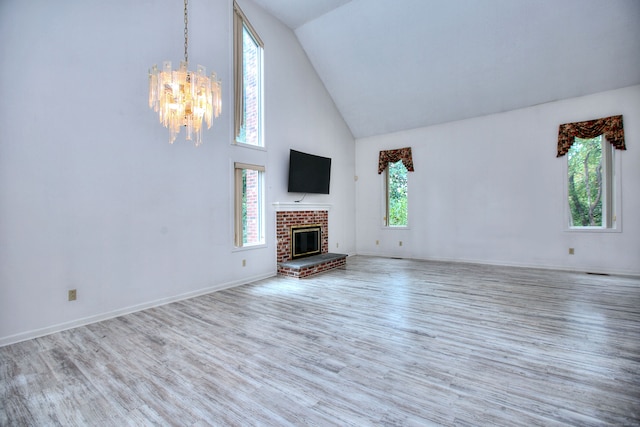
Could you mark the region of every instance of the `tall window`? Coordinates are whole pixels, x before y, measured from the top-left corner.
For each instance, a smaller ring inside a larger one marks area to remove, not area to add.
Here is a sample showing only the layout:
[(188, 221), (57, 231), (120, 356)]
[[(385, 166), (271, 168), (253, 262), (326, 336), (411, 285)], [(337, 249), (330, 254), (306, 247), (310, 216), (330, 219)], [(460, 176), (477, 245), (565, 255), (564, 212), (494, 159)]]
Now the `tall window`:
[(401, 160), (389, 164), (385, 170), (386, 192), (386, 206), (385, 225), (389, 227), (406, 227), (408, 224), (407, 218), (408, 206), (408, 177), (407, 170)]
[(414, 168), (411, 147), (404, 147), (404, 148), (380, 151), (378, 161), (378, 174), (384, 174), (385, 180), (384, 188), (385, 192), (385, 207), (384, 224), (388, 227), (408, 227), (408, 172), (413, 172)]
[(569, 209), (569, 225), (573, 228), (591, 227), (608, 228), (615, 228), (616, 216), (614, 199), (615, 189), (614, 149), (602, 134), (596, 137), (584, 139), (576, 137), (573, 144), (567, 154), (567, 190)]
[(235, 219), (234, 234), (235, 246), (240, 247), (264, 244), (265, 240), (264, 233), (264, 174), (265, 168), (262, 166), (239, 163), (235, 163), (234, 184), (235, 182)]
[(234, 113), (235, 133), (235, 142), (257, 146), (263, 146), (263, 134), (262, 130), (263, 118), (263, 66), (262, 62), (263, 54), (263, 43), (237, 4), (234, 1), (234, 99), (235, 109)]
[(557, 158), (567, 155), (565, 180), (565, 187), (567, 214), (567, 225), (570, 230), (587, 230), (620, 231), (620, 190), (621, 186), (620, 155), (616, 155), (616, 150), (626, 150), (622, 115), (618, 115), (586, 121), (560, 124), (558, 132)]

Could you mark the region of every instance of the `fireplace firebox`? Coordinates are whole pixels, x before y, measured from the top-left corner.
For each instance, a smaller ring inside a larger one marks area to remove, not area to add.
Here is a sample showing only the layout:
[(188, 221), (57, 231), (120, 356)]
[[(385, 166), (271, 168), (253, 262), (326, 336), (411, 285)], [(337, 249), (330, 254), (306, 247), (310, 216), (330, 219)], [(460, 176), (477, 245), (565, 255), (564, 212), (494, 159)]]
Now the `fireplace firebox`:
[(291, 259), (295, 259), (322, 253), (321, 252), (321, 224), (312, 224), (314, 225), (292, 226), (291, 229)]

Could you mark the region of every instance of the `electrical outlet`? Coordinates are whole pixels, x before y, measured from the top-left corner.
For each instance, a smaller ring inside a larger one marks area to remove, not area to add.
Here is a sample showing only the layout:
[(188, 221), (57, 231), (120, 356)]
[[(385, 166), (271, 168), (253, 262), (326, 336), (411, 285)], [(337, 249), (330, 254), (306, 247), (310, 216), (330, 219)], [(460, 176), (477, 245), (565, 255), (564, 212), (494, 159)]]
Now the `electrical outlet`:
[(339, 243), (336, 243), (336, 248), (340, 247), (339, 246)]
[(403, 244), (403, 242), (401, 241), (399, 241), (399, 246), (402, 246)]
[(242, 262), (242, 266), (245, 267), (246, 265), (246, 259), (243, 259)]
[(379, 245), (379, 240), (376, 240), (376, 245)]
[(569, 248), (569, 253), (570, 255), (574, 255), (575, 251), (574, 248)]
[(76, 289), (73, 289), (68, 291), (68, 301), (75, 301), (77, 298), (77, 293)]

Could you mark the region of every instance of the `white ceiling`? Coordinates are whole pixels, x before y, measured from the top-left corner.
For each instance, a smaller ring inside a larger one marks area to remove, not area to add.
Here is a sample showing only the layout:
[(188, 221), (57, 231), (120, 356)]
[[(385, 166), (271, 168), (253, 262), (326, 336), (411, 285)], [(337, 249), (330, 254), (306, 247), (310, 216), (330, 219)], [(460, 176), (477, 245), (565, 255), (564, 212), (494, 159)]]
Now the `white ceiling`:
[(557, 100), (640, 84), (640, 0), (314, 0), (253, 0), (258, 4), (292, 28), (355, 137), (359, 138), (501, 112)]

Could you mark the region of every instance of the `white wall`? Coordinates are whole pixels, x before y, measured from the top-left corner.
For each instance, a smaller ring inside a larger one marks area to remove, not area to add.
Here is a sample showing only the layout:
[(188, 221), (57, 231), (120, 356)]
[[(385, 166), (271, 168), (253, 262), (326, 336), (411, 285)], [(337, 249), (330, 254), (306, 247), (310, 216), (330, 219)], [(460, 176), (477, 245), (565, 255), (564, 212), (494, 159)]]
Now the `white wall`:
[[(168, 145), (168, 132), (147, 105), (147, 71), (152, 64), (168, 59), (177, 64), (183, 55), (182, 1), (70, 0), (64, 2), (7, 0), (0, 2), (0, 90), (3, 100), (0, 110), (0, 345), (184, 297), (239, 284), (275, 274), (275, 244), (273, 202), (294, 200), (285, 190), (289, 147), (333, 157), (332, 195), (307, 199), (334, 205), (330, 213), (331, 243), (349, 254), (355, 252), (353, 171), (355, 162), (353, 139), (292, 32), (247, 0), (240, 4), (265, 42), (266, 112), (266, 151), (232, 147), (231, 0), (195, 0), (190, 2), (189, 53), (192, 67), (200, 63), (221, 77), (225, 98), (223, 114), (203, 136), (204, 145), (196, 149), (180, 135), (174, 145)], [(232, 166), (234, 161), (266, 164), (267, 174), (267, 246), (238, 252), (232, 246)], [(77, 288), (78, 301), (67, 302), (67, 289)]]
[[(265, 43), (265, 57), (266, 99), (265, 112), (267, 121), (266, 132), (270, 147), (267, 154), (268, 162), (268, 209), (270, 213), (269, 224), (275, 224), (275, 211), (271, 208), (274, 202), (291, 202), (301, 199), (304, 195), (303, 203), (320, 203), (332, 205), (329, 211), (329, 251), (355, 254), (355, 189), (354, 184), (355, 156), (354, 138), (291, 30), (280, 24), (268, 14), (262, 13), (251, 2), (239, 1), (241, 7)], [(330, 195), (323, 195), (287, 193), (289, 148), (332, 158)], [(275, 235), (271, 234), (269, 244), (275, 243)], [(273, 265), (275, 269), (275, 251)]]
[[(640, 85), (629, 88), (560, 101), (505, 113), (391, 134), (356, 140), (356, 219), (357, 253), (422, 259), (449, 260), (640, 275)], [(610, 116), (623, 114), (627, 151), (616, 151), (621, 161), (622, 187), (622, 233), (565, 232), (564, 169), (566, 158), (556, 158), (558, 124)], [(411, 146), (416, 171), (409, 174), (409, 230), (388, 230), (381, 226), (383, 214), (382, 175), (377, 175), (377, 158), (380, 150), (399, 148)], [(570, 247), (575, 248), (575, 255), (567, 254)]]

